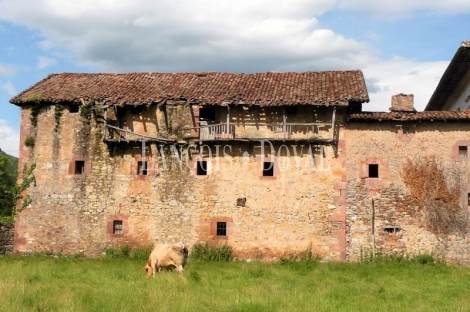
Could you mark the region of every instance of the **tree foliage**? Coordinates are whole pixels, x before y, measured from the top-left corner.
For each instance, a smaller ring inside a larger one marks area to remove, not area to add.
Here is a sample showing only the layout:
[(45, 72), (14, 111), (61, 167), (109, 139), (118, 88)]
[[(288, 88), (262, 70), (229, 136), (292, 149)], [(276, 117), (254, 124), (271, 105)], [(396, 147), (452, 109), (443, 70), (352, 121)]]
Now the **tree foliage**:
[(13, 164), (7, 155), (0, 150), (0, 216), (9, 216), (12, 214), (13, 202), (13, 188), (15, 184), (16, 175), (12, 173), (16, 171), (13, 169)]

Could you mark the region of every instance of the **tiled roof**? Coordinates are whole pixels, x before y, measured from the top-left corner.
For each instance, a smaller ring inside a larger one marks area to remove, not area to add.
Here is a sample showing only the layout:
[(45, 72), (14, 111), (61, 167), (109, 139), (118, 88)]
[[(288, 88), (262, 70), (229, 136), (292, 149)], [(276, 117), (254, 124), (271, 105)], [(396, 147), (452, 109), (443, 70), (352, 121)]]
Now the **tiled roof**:
[(366, 112), (356, 113), (352, 114), (347, 117), (348, 121), (416, 121), (456, 121), (461, 120), (470, 121), (470, 111), (424, 111), (422, 112)]
[(459, 48), (452, 59), (440, 80), (424, 111), (442, 110), (450, 96), (470, 69), (470, 41), (464, 41)]
[(258, 104), (262, 106), (295, 104), (346, 105), (348, 101), (369, 102), (369, 97), (362, 72), (358, 70), (351, 71), (336, 71), (291, 73), (276, 73), (272, 72), (251, 74), (215, 73), (135, 73), (113, 74), (61, 73), (51, 75), (11, 99), (11, 103), (21, 105), (28, 97), (40, 95), (43, 102), (56, 102), (80, 103), (80, 99), (109, 100), (109, 103), (121, 105), (130, 104), (147, 104), (158, 103), (164, 100), (177, 100), (181, 99), (208, 105), (233, 104)]

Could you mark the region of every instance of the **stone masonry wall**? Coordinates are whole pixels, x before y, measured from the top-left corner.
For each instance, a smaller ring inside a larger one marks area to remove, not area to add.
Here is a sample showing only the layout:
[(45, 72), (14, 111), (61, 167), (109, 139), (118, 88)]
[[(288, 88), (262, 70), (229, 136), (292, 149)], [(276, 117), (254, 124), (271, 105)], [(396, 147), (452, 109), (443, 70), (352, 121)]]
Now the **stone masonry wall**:
[[(41, 110), (36, 131), (36, 144), (27, 155), (27, 162), (37, 162), (36, 177), (37, 185), (29, 190), (33, 201), (31, 206), (21, 212), (16, 220), (15, 251), (48, 251), (65, 253), (82, 253), (88, 256), (100, 255), (105, 247), (126, 244), (134, 246), (147, 246), (159, 242), (183, 241), (190, 246), (200, 241), (214, 244), (229, 243), (239, 258), (278, 258), (289, 253), (303, 251), (311, 246), (312, 250), (328, 260), (342, 260), (345, 255), (345, 226), (344, 202), (336, 200), (343, 192), (337, 183), (344, 183), (344, 160), (336, 147), (328, 145), (310, 145), (305, 142), (274, 144), (265, 143), (264, 152), (260, 142), (218, 143), (201, 146), (183, 147), (192, 156), (180, 164), (173, 154), (171, 146), (161, 146), (154, 143), (146, 145), (146, 160), (149, 164), (148, 175), (138, 175), (137, 164), (141, 160), (141, 145), (126, 142), (105, 144), (101, 139), (101, 125), (92, 123), (91, 129), (79, 114), (64, 110), (58, 129), (54, 130), (54, 110), (52, 106)], [(216, 236), (213, 229), (218, 220), (227, 221), (227, 237)], [(274, 176), (266, 177), (261, 173), (264, 161), (274, 161)], [(207, 161), (208, 175), (197, 175), (196, 161)], [(75, 174), (73, 166), (78, 161), (84, 161), (84, 174)], [(112, 233), (114, 221), (122, 222), (122, 233)], [(24, 110), (21, 121), (27, 123), (29, 116)], [(239, 205), (239, 199), (246, 199), (245, 205)]]
[(0, 223), (0, 255), (6, 254), (13, 251), (14, 233), (14, 225), (12, 224), (4, 223)]
[[(436, 156), (449, 171), (460, 172), (462, 185), (461, 206), (468, 210), (468, 201), (470, 165), (468, 158), (459, 156), (459, 146), (468, 146), (470, 142), (467, 138), (470, 131), (470, 125), (464, 123), (424, 122), (404, 125), (400, 123), (381, 122), (377, 123), (349, 123), (345, 134), (347, 147), (346, 162), (347, 180), (346, 191), (347, 259), (358, 260), (363, 252), (371, 252), (374, 240), (376, 249), (385, 252), (408, 252), (413, 254), (434, 252), (445, 256), (449, 262), (470, 264), (470, 253), (469, 236), (456, 233), (445, 236), (433, 234), (424, 228), (422, 218), (402, 178), (404, 161), (432, 155)], [(379, 168), (378, 178), (368, 178), (368, 164), (378, 164)]]

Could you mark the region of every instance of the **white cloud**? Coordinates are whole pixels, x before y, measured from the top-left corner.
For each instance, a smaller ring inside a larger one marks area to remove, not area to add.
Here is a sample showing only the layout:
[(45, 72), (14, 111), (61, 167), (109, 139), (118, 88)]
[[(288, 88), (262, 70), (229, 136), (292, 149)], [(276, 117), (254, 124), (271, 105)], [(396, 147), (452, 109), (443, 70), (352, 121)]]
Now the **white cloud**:
[(368, 85), (369, 94), (371, 102), (363, 105), (363, 110), (370, 111), (388, 111), (391, 104), (391, 96), (399, 93), (414, 94), (414, 106), (419, 111), (423, 111), (449, 63), (448, 61), (432, 62), (417, 62), (396, 57), (389, 60), (372, 63), (365, 67), (363, 71)]
[(8, 95), (12, 97), (16, 95), (17, 93), (12, 83), (11, 82), (7, 82), (0, 85), (0, 88), (6, 91)]
[(432, 11), (440, 13), (447, 13), (458, 14), (470, 12), (470, 1), (466, 0), (448, 0), (444, 1), (440, 0), (395, 0), (392, 2), (388, 0), (376, 0), (372, 1), (368, 0), (338, 0), (338, 7), (345, 9), (364, 12), (378, 17), (387, 18), (393, 18), (410, 15), (412, 12), (423, 11)]
[(12, 77), (12, 76), (16, 75), (16, 74), (18, 70), (16, 66), (8, 64), (0, 63), (0, 76)]
[[(461, 12), (470, 11), (470, 0), (451, 0), (447, 2), (432, 0), (398, 0), (392, 6), (389, 1), (380, 0), (372, 2), (364, 0), (286, 0), (274, 2), (267, 0), (252, 1), (188, 0), (171, 1), (155, 0), (85, 0), (81, 1), (69, 0), (1, 0), (0, 5), (0, 18), (40, 30), (42, 37), (39, 45), (51, 55), (60, 50), (67, 49), (77, 58), (79, 64), (106, 72), (143, 71), (178, 72), (203, 71), (259, 72), (264, 71), (302, 71), (363, 69), (369, 88), (371, 103), (363, 105), (365, 109), (387, 111), (390, 105), (390, 97), (397, 93), (415, 93), (415, 107), (421, 111), (426, 104), (448, 62), (423, 63), (397, 58), (383, 61), (377, 58), (378, 51), (366, 43), (345, 37), (330, 30), (321, 28), (316, 17), (336, 7), (361, 11), (376, 15), (397, 16), (420, 10), (436, 10), (448, 12)], [(40, 57), (38, 67), (43, 68), (54, 65), (55, 59)], [(380, 35), (370, 31), (366, 36), (376, 42), (381, 40)]]
[(55, 66), (57, 62), (56, 61), (55, 59), (43, 56), (38, 56), (38, 61), (37, 68), (40, 69), (44, 69), (48, 67)]
[(19, 132), (17, 132), (11, 127), (7, 125), (6, 121), (0, 119), (0, 148), (5, 152), (16, 157), (18, 157), (19, 149), (19, 136), (20, 138)]
[[(69, 49), (76, 55), (80, 64), (102, 71), (191, 71), (208, 70), (242, 72), (250, 72), (276, 70), (303, 70), (345, 69), (344, 66), (358, 68), (376, 53), (365, 44), (341, 36), (329, 30), (319, 28), (316, 17), (334, 7), (336, 0), (288, 0), (274, 2), (267, 0), (252, 1), (244, 0), (233, 2), (213, 0), (194, 1), (190, 0), (171, 1), (153, 0), (123, 0), (118, 2), (102, 0), (86, 1), (63, 1), (41, 0), (31, 2), (24, 0), (2, 0), (0, 4), (0, 18), (39, 29), (43, 36), (39, 46), (49, 51), (55, 47)], [(43, 61), (41, 66), (51, 65)]]

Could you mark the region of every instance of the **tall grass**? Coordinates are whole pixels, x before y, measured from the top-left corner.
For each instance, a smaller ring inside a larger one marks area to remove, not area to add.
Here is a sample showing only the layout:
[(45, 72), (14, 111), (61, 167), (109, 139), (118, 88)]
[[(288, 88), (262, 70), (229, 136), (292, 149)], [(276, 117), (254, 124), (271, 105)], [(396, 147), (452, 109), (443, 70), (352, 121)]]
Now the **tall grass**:
[(0, 310), (5, 311), (226, 311), (434, 311), (468, 311), (470, 299), (470, 268), (407, 261), (399, 262), (339, 263), (322, 263), (318, 261), (282, 261), (270, 263), (258, 262), (245, 263), (240, 261), (224, 262), (189, 261), (183, 274), (168, 272), (157, 274), (155, 278), (145, 278), (144, 261), (123, 257), (92, 259), (57, 257), (37, 255), (33, 256), (10, 256), (0, 257)]

